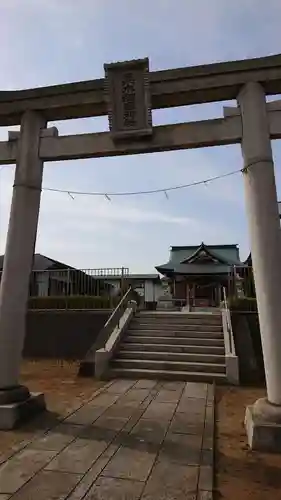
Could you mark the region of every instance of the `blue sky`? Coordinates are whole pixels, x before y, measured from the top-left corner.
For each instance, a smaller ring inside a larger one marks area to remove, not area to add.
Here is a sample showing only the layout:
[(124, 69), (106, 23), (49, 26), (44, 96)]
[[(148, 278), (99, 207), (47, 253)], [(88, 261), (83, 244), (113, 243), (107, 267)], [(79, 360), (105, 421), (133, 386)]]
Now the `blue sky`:
[[(149, 56), (151, 70), (156, 70), (268, 55), (280, 52), (281, 0), (237, 0), (233, 2), (226, 0), (11, 0), (0, 0), (0, 58), (1, 62), (0, 85), (1, 90), (35, 87), (103, 77), (103, 63)], [(127, 266), (133, 272), (149, 272), (167, 260), (170, 245), (195, 245), (204, 240), (208, 244), (239, 243), (241, 257), (246, 258), (249, 248), (242, 177), (238, 175), (209, 184), (171, 193), (168, 201), (163, 194), (130, 198), (113, 198), (111, 202), (101, 198), (75, 196), (74, 200), (64, 194), (43, 192), (36, 251), (76, 267), (86, 268)], [(243, 167), (239, 145), (216, 148), (46, 164), (44, 171), (44, 186), (71, 190), (110, 191), (142, 190), (165, 187), (197, 181)], [(222, 103), (153, 111), (153, 125), (203, 119), (222, 116)], [(14, 166), (8, 166), (0, 170), (0, 253), (4, 253), (14, 172)], [(107, 117), (57, 122), (60, 134), (91, 132), (108, 129)], [(273, 145), (278, 192), (281, 199), (281, 148), (278, 140)], [(7, 129), (0, 129), (0, 140), (7, 140)]]

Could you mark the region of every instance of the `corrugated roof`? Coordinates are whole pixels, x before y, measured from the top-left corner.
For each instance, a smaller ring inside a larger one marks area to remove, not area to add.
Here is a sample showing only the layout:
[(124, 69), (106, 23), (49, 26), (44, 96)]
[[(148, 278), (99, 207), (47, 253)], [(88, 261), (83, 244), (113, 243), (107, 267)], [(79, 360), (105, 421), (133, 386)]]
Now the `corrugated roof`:
[[(42, 271), (56, 267), (73, 269), (72, 267), (60, 262), (45, 256), (38, 253), (37, 252), (34, 256), (33, 264), (32, 269), (34, 271)], [(4, 269), (3, 268), (4, 259), (4, 255), (0, 255), (0, 270)]]
[[(128, 274), (130, 275), (126, 275), (123, 277), (127, 279), (144, 280), (160, 280), (160, 276), (157, 274)], [(117, 276), (115, 275), (109, 276), (111, 275), (107, 275), (103, 277), (105, 281), (106, 280), (119, 280), (121, 279), (121, 275)]]
[(53, 267), (59, 267), (68, 268), (72, 269), (72, 267), (64, 263), (55, 260), (45, 256), (41, 254), (35, 254), (34, 257), (33, 266), (33, 270), (36, 271), (44, 270), (49, 269)]
[[(68, 265), (47, 257), (43, 255), (39, 254), (34, 254), (34, 258), (33, 262), (32, 271), (45, 271), (55, 269), (57, 270), (62, 269), (69, 269), (78, 273), (86, 277), (87, 279), (94, 280), (98, 279), (98, 276), (91, 276), (86, 274), (82, 271), (74, 268)], [(105, 289), (109, 289), (113, 287), (113, 285), (106, 283), (104, 277), (101, 277), (100, 282), (104, 287)], [(4, 255), (0, 255), (0, 271), (3, 271)]]

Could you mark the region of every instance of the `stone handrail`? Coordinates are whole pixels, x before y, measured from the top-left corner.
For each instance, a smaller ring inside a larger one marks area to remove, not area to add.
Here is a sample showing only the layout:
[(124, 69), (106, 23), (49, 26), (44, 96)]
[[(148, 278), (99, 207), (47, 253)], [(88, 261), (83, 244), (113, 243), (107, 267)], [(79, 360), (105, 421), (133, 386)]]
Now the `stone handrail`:
[(237, 385), (239, 384), (239, 367), (238, 358), (236, 354), (235, 345), (232, 327), (230, 312), (228, 306), (225, 287), (223, 289), (223, 300), (221, 309), (224, 340), (225, 352), (226, 372), (227, 380), (231, 383)]
[(119, 326), (120, 319), (124, 313), (127, 307), (128, 302), (132, 297), (132, 289), (131, 286), (122, 298), (112, 313), (102, 329), (99, 334), (94, 345), (95, 351), (103, 347), (104, 347), (111, 333), (117, 325)]
[(137, 309), (137, 303), (132, 300), (127, 303), (126, 308), (118, 323), (112, 331), (104, 347), (96, 350), (95, 355), (94, 366), (95, 364), (94, 373), (96, 378), (100, 379), (107, 378), (109, 370), (109, 365), (110, 361), (114, 355), (118, 346), (121, 341), (126, 330)]
[(228, 306), (226, 295), (226, 291), (224, 287), (223, 289), (223, 304), (222, 313), (223, 313), (222, 317), (224, 329), (223, 329), (225, 334), (226, 332), (225, 341), (225, 346), (226, 354), (236, 355), (235, 348), (231, 319), (230, 312)]
[(81, 375), (87, 375), (94, 374), (95, 354), (99, 349), (104, 348), (111, 334), (117, 326), (119, 328), (120, 321), (127, 307), (128, 303), (132, 298), (133, 292), (131, 286), (120, 301), (99, 333), (97, 338), (94, 344), (89, 350), (86, 355), (84, 359), (80, 364), (79, 373)]

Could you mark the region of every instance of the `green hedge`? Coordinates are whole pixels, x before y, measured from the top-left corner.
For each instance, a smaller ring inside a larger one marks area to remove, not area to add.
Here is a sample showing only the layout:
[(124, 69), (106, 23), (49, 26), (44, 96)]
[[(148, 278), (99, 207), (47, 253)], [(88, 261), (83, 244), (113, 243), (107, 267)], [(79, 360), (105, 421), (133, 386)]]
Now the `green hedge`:
[(28, 308), (31, 309), (60, 309), (64, 310), (66, 309), (70, 310), (77, 309), (110, 309), (115, 308), (121, 298), (116, 297), (100, 296), (88, 296), (71, 296), (65, 297), (61, 296), (41, 297), (29, 297)]
[(257, 303), (256, 298), (252, 298), (246, 297), (242, 298), (230, 297), (228, 300), (228, 304), (229, 308), (231, 311), (250, 312), (257, 312)]

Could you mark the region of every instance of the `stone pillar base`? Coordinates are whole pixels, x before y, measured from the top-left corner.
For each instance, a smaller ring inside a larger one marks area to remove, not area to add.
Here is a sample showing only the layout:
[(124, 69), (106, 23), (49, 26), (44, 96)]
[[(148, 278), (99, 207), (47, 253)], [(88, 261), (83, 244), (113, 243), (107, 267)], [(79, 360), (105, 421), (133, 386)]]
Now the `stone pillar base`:
[(5, 405), (14, 403), (24, 401), (30, 397), (30, 393), (28, 389), (28, 388), (22, 385), (16, 385), (16, 386), (5, 388), (1, 388), (0, 391), (0, 405)]
[(254, 405), (246, 407), (245, 424), (248, 439), (248, 443), (251, 449), (257, 451), (275, 453), (281, 453), (281, 406), (272, 405), (265, 399), (259, 399)]
[(11, 430), (13, 429), (25, 421), (26, 421), (33, 417), (37, 414), (41, 412), (46, 410), (45, 398), (43, 393), (28, 393), (28, 397), (24, 399), (21, 398), (17, 401), (9, 402), (0, 402), (0, 430)]

